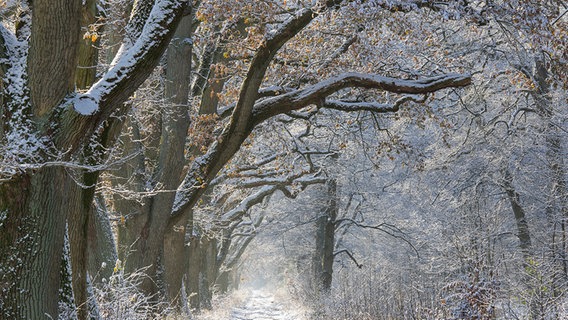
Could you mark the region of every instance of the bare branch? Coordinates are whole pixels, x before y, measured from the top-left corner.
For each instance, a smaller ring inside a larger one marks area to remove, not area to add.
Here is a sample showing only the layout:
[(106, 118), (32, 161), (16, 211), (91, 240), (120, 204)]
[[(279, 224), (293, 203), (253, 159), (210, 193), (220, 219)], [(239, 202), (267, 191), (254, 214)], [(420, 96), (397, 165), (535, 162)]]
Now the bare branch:
[(344, 42), (331, 56), (326, 59), (318, 69), (319, 70), (328, 67), (334, 60), (338, 58), (347, 51), (352, 44), (356, 42), (359, 38), (357, 34), (354, 34), (347, 38)]
[[(367, 225), (349, 218), (343, 218), (333, 221), (337, 228), (341, 228), (339, 227), (344, 226), (354, 225), (361, 228), (378, 230), (394, 238), (402, 240), (410, 246), (416, 254), (419, 257), (419, 253), (412, 243), (406, 238), (404, 232), (397, 227), (391, 224), (387, 223), (382, 223), (375, 225)], [(347, 224), (341, 225), (342, 222), (347, 222)]]
[[(297, 110), (312, 104), (318, 104), (328, 96), (344, 88), (355, 87), (371, 89), (378, 89), (395, 93), (418, 94), (424, 94), (434, 92), (445, 88), (456, 87), (463, 87), (471, 84), (471, 75), (467, 74), (451, 74), (438, 76), (415, 80), (405, 80), (375, 75), (356, 73), (348, 73), (328, 79), (317, 84), (275, 97), (264, 100), (256, 104), (254, 110), (254, 122), (259, 123), (275, 115), (289, 112), (293, 110)], [(384, 105), (380, 104), (372, 105), (358, 105), (359, 109), (363, 107), (369, 110), (387, 112)], [(348, 109), (347, 104), (343, 103), (343, 108)], [(406, 100), (396, 102), (400, 104)], [(340, 104), (334, 104), (339, 108)], [(411, 99), (406, 97), (402, 99)]]
[(363, 266), (363, 265), (358, 263), (358, 262), (350, 251), (346, 249), (342, 249), (342, 250), (337, 251), (333, 253), (334, 256), (338, 255), (342, 253), (346, 253), (350, 258), (356, 265), (357, 267), (361, 269)]
[(240, 202), (238, 206), (233, 209), (222, 215), (221, 220), (234, 222), (235, 221), (239, 221), (244, 214), (253, 206), (262, 202), (265, 198), (273, 193), (278, 190), (278, 187), (274, 185), (270, 185), (262, 188), (260, 190), (244, 199)]
[[(180, 189), (188, 190), (188, 187), (192, 186), (202, 180), (209, 183), (230, 158), (235, 154), (254, 126), (252, 119), (253, 109), (258, 97), (258, 91), (267, 69), (275, 55), (282, 46), (296, 35), (318, 15), (314, 10), (303, 9), (298, 11), (289, 19), (276, 29), (268, 33), (252, 59), (245, 79), (242, 84), (237, 103), (232, 113), (230, 122), (224, 129), (216, 143), (211, 146), (208, 153), (198, 159), (189, 171), (184, 180)], [(177, 193), (171, 223), (176, 223), (177, 219), (182, 219), (185, 209), (192, 206), (198, 199), (202, 191), (196, 191), (189, 193)], [(335, 4), (335, 0), (328, 2)]]

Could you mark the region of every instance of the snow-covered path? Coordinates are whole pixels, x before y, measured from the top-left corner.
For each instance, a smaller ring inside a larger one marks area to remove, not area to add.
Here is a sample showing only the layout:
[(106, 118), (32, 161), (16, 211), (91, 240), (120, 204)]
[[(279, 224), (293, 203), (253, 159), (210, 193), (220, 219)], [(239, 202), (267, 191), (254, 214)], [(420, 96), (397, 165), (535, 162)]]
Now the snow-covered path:
[(245, 300), (243, 305), (233, 308), (230, 314), (230, 320), (295, 320), (304, 318), (300, 314), (291, 310), (286, 310), (284, 306), (276, 301), (274, 296), (270, 293), (259, 290), (252, 290), (250, 296)]

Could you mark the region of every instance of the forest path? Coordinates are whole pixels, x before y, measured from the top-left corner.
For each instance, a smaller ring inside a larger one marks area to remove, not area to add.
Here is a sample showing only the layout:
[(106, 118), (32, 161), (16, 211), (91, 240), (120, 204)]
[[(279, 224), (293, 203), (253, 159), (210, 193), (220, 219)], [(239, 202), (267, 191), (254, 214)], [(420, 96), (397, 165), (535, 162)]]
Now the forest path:
[(230, 314), (230, 320), (293, 320), (304, 319), (301, 315), (291, 310), (287, 310), (284, 305), (277, 302), (274, 295), (268, 292), (261, 290), (252, 290), (250, 295), (241, 306), (233, 308)]

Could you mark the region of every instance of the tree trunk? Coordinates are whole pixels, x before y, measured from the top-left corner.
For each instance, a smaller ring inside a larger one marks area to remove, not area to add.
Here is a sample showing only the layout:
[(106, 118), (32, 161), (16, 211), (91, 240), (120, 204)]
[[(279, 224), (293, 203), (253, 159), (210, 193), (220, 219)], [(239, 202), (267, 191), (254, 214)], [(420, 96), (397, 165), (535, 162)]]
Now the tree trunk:
[[(186, 140), (190, 122), (189, 113), (189, 93), (191, 80), (192, 30), (193, 15), (186, 15), (181, 21), (168, 48), (167, 56), (165, 97), (169, 103), (169, 110), (162, 115), (163, 127), (159, 160), (159, 169), (162, 173), (160, 181), (167, 190), (175, 190), (181, 181), (183, 169), (186, 162), (184, 155)], [(157, 228), (164, 234), (163, 251), (164, 279), (167, 290), (169, 302), (181, 307), (184, 302), (180, 300), (187, 253), (185, 241), (186, 226), (184, 222), (172, 228), (166, 229), (167, 220), (171, 212), (175, 195), (174, 191), (168, 193), (158, 194), (155, 199), (153, 216), (161, 220), (161, 225)]]
[(323, 212), (316, 221), (316, 246), (313, 258), (313, 279), (314, 289), (323, 292), (329, 292), (331, 287), (333, 272), (335, 229), (335, 221), (337, 217), (337, 185), (335, 179), (330, 179), (327, 183), (326, 204)]
[(118, 257), (116, 246), (109, 216), (103, 198), (100, 196), (96, 198), (91, 210), (91, 219), (88, 219), (88, 257), (87, 270), (94, 284), (100, 284), (103, 279), (109, 280), (112, 274), (114, 266)]
[(526, 219), (525, 213), (523, 209), (520, 204), (519, 194), (517, 193), (512, 185), (512, 177), (509, 171), (507, 169), (505, 172), (504, 183), (505, 190), (511, 206), (515, 219), (517, 226), (517, 236), (519, 240), (519, 244), (525, 260), (526, 262), (531, 256), (531, 248), (532, 244), (528, 223)]
[(190, 308), (193, 309), (199, 309), (201, 304), (200, 300), (199, 287), (199, 277), (201, 266), (200, 262), (202, 259), (202, 255), (200, 241), (200, 236), (192, 234), (189, 239), (189, 243), (187, 259), (187, 264), (186, 279), (187, 277), (186, 289), (188, 293)]
[(69, 208), (68, 204), (76, 201), (77, 194), (61, 192), (68, 189), (70, 181), (64, 168), (53, 167), (38, 170), (33, 176), (21, 175), (14, 181), (2, 185), (0, 204), (2, 211), (8, 214), (2, 224), (0, 248), (4, 251), (0, 253), (2, 261), (0, 274), (2, 290), (0, 300), (2, 304), (0, 311), (4, 319), (42, 319), (47, 315), (57, 319), (58, 309), (58, 299), (61, 280), (60, 274), (65, 230), (65, 223)]
[(72, 274), (72, 282), (75, 301), (77, 308), (77, 319), (82, 320), (88, 318), (88, 313), (87, 302), (88, 298), (87, 293), (87, 285), (88, 239), (89, 225), (93, 219), (91, 209), (95, 190), (95, 186), (98, 179), (98, 173), (84, 173), (82, 181), (88, 188), (83, 189), (83, 187), (78, 185), (69, 177), (70, 181), (68, 184), (70, 189), (64, 191), (66, 192), (78, 194), (77, 202), (68, 204), (70, 211), (68, 218), (70, 245), (70, 255)]
[[(61, 277), (60, 273), (66, 221), (69, 211), (69, 203), (76, 201), (77, 193), (64, 191), (70, 189), (70, 180), (64, 168), (58, 167), (44, 167), (39, 169), (18, 174), (0, 186), (0, 211), (3, 217), (0, 229), (0, 288), (0, 318), (13, 319), (25, 318), (29, 319), (58, 318), (58, 300)], [(33, 131), (44, 126), (47, 118), (67, 94), (73, 90), (76, 55), (80, 28), (79, 17), (81, 4), (80, 0), (35, 0), (33, 4), (31, 31), (27, 61), (27, 71), (31, 105), (35, 123), (27, 128)], [(27, 99), (22, 99), (11, 104), (20, 103), (19, 108), (25, 113)], [(8, 122), (18, 120), (12, 119), (3, 119)], [(56, 145), (61, 148), (65, 145)]]
[(201, 240), (201, 258), (200, 265), (199, 284), (200, 304), (200, 308), (211, 309), (212, 307), (212, 292), (211, 290), (215, 280), (216, 274), (215, 270), (217, 253), (217, 243), (216, 239), (212, 238), (208, 235), (204, 235)]

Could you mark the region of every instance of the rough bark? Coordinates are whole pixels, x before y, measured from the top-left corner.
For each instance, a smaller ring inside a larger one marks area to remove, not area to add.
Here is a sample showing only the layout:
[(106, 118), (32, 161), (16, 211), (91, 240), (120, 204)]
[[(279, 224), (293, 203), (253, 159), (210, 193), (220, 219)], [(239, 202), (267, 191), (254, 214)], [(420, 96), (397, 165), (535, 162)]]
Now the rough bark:
[(177, 299), (181, 296), (181, 286), (185, 268), (183, 255), (185, 254), (185, 222), (171, 229), (165, 230), (173, 205), (176, 189), (181, 181), (185, 163), (184, 152), (190, 120), (189, 115), (189, 95), (191, 76), (191, 66), (192, 44), (191, 40), (193, 16), (189, 14), (182, 19), (168, 48), (167, 57), (165, 95), (170, 107), (162, 116), (162, 136), (158, 167), (161, 173), (157, 174), (159, 183), (163, 185), (166, 190), (172, 190), (172, 192), (159, 194), (154, 200), (154, 205), (152, 215), (156, 234), (165, 233), (166, 238), (163, 245), (163, 258), (165, 283), (170, 302), (178, 304), (183, 302)]
[(87, 269), (90, 277), (94, 284), (99, 284), (104, 279), (108, 280), (112, 274), (113, 270), (113, 266), (118, 258), (115, 242), (108, 211), (107, 210), (104, 201), (101, 196), (98, 196), (93, 203), (91, 210), (91, 215), (93, 218), (88, 220), (88, 257)]
[[(180, 182), (185, 162), (184, 156), (185, 142), (188, 129), (190, 123), (188, 101), (191, 67), (189, 60), (191, 53), (191, 16), (185, 16), (178, 27), (173, 39), (168, 48), (166, 74), (165, 96), (168, 106), (162, 109), (162, 129), (159, 146), (158, 160), (154, 174), (155, 184), (161, 186), (162, 191), (146, 199), (144, 204), (140, 209), (141, 214), (130, 217), (126, 228), (120, 228), (128, 236), (119, 238), (121, 246), (129, 248), (129, 255), (126, 259), (129, 272), (144, 268), (149, 277), (144, 279), (141, 288), (149, 294), (155, 294), (158, 289), (156, 284), (160, 282), (157, 278), (158, 260), (163, 264), (166, 290), (171, 301), (176, 301), (180, 294), (184, 266), (179, 263), (182, 258), (176, 254), (177, 250), (184, 251), (185, 226), (181, 224), (166, 231), (166, 227), (173, 203), (176, 189)], [(144, 161), (139, 161), (134, 170), (144, 170)], [(132, 176), (127, 172), (133, 169), (126, 171), (124, 177), (126, 181)], [(143, 190), (141, 183), (139, 191)], [(120, 210), (128, 210), (124, 207)], [(125, 150), (131, 149), (126, 146)]]
[(96, 78), (97, 65), (98, 61), (99, 51), (97, 47), (100, 43), (98, 36), (92, 35), (87, 37), (83, 36), (89, 32), (89, 26), (96, 22), (96, 20), (98, 13), (98, 7), (97, 9), (98, 0), (86, 0), (81, 11), (81, 38), (77, 56), (77, 70), (75, 76), (75, 83), (78, 89), (84, 90), (91, 86)]
[(74, 89), (74, 77), (80, 33), (81, 0), (58, 0), (54, 1), (40, 0), (33, 2), (30, 47), (28, 66), (29, 83), (31, 94), (31, 98), (35, 116), (40, 118), (51, 112), (61, 101), (63, 97)]
[[(202, 255), (199, 235), (193, 235), (193, 233), (190, 237), (187, 258), (187, 270), (186, 274), (187, 276), (186, 289), (188, 293), (189, 300), (189, 304), (191, 309), (199, 309), (201, 304), (199, 290), (199, 275), (201, 270), (201, 266), (200, 262), (202, 259)], [(188, 230), (192, 230), (192, 228)]]
[(62, 192), (78, 195), (75, 203), (69, 203), (70, 212), (67, 220), (69, 225), (70, 249), (70, 255), (72, 274), (72, 282), (73, 292), (77, 309), (77, 316), (79, 320), (88, 318), (87, 302), (88, 298), (87, 291), (87, 265), (89, 252), (88, 251), (88, 226), (92, 217), (91, 209), (95, 191), (95, 187), (98, 177), (98, 173), (83, 173), (82, 182), (89, 187), (85, 188), (79, 186), (70, 176), (68, 184), (69, 189)]
[[(83, 177), (78, 177), (82, 185), (74, 184), (70, 183), (71, 190), (65, 191), (81, 194), (78, 198), (78, 203), (70, 204), (73, 208), (70, 213), (68, 219), (70, 243), (70, 255), (72, 274), (72, 283), (75, 302), (77, 306), (77, 318), (80, 320), (88, 318), (88, 313), (87, 302), (88, 298), (87, 291), (87, 273), (89, 230), (88, 225), (93, 220), (91, 209), (95, 191), (95, 187), (98, 180), (99, 172), (86, 172), (80, 173)], [(80, 40), (77, 55), (77, 68), (75, 76), (75, 84), (78, 89), (86, 89), (94, 83), (96, 78), (96, 67), (98, 60), (98, 49), (93, 45), (91, 38)], [(97, 14), (97, 0), (86, 1), (81, 11), (81, 25), (84, 31), (94, 22)], [(89, 157), (86, 162), (95, 162)]]
[[(65, 230), (65, 221), (68, 214), (68, 204), (76, 201), (74, 193), (66, 194), (60, 191), (69, 188), (69, 180), (67, 174), (63, 168), (52, 167), (39, 170), (31, 176), (26, 175), (13, 182), (18, 184), (22, 189), (11, 189), (16, 186), (12, 184), (3, 185), (1, 206), (3, 211), (7, 212), (8, 216), (2, 227), (9, 233), (8, 237), (2, 232), (2, 294), (0, 300), (3, 304), (1, 310), (3, 318), (17, 319), (21, 318), (34, 319), (44, 318), (47, 314), (56, 319), (58, 310), (57, 306), (61, 279), (60, 272)], [(26, 189), (25, 195), (8, 200), (6, 196)]]
[[(2, 296), (0, 300), (3, 304), (0, 309), (4, 318), (42, 318), (47, 315), (57, 318), (57, 298), (60, 286), (60, 271), (66, 220), (68, 213), (68, 203), (74, 201), (75, 193), (67, 194), (60, 192), (67, 189), (69, 181), (63, 168), (43, 168), (33, 172), (23, 173), (15, 177), (10, 182), (2, 184), (2, 211), (7, 214), (7, 221), (3, 222), (1, 233), (8, 233), (1, 241), (2, 253)], [(77, 42), (79, 35), (79, 19), (80, 1), (34, 1), (33, 5), (30, 47), (28, 54), (28, 73), (33, 115), (40, 121), (35, 124), (41, 127), (46, 114), (51, 112), (73, 88)], [(22, 194), (14, 199), (6, 198), (14, 191)], [(14, 274), (9, 268), (17, 264)], [(9, 190), (15, 187), (20, 189)]]

